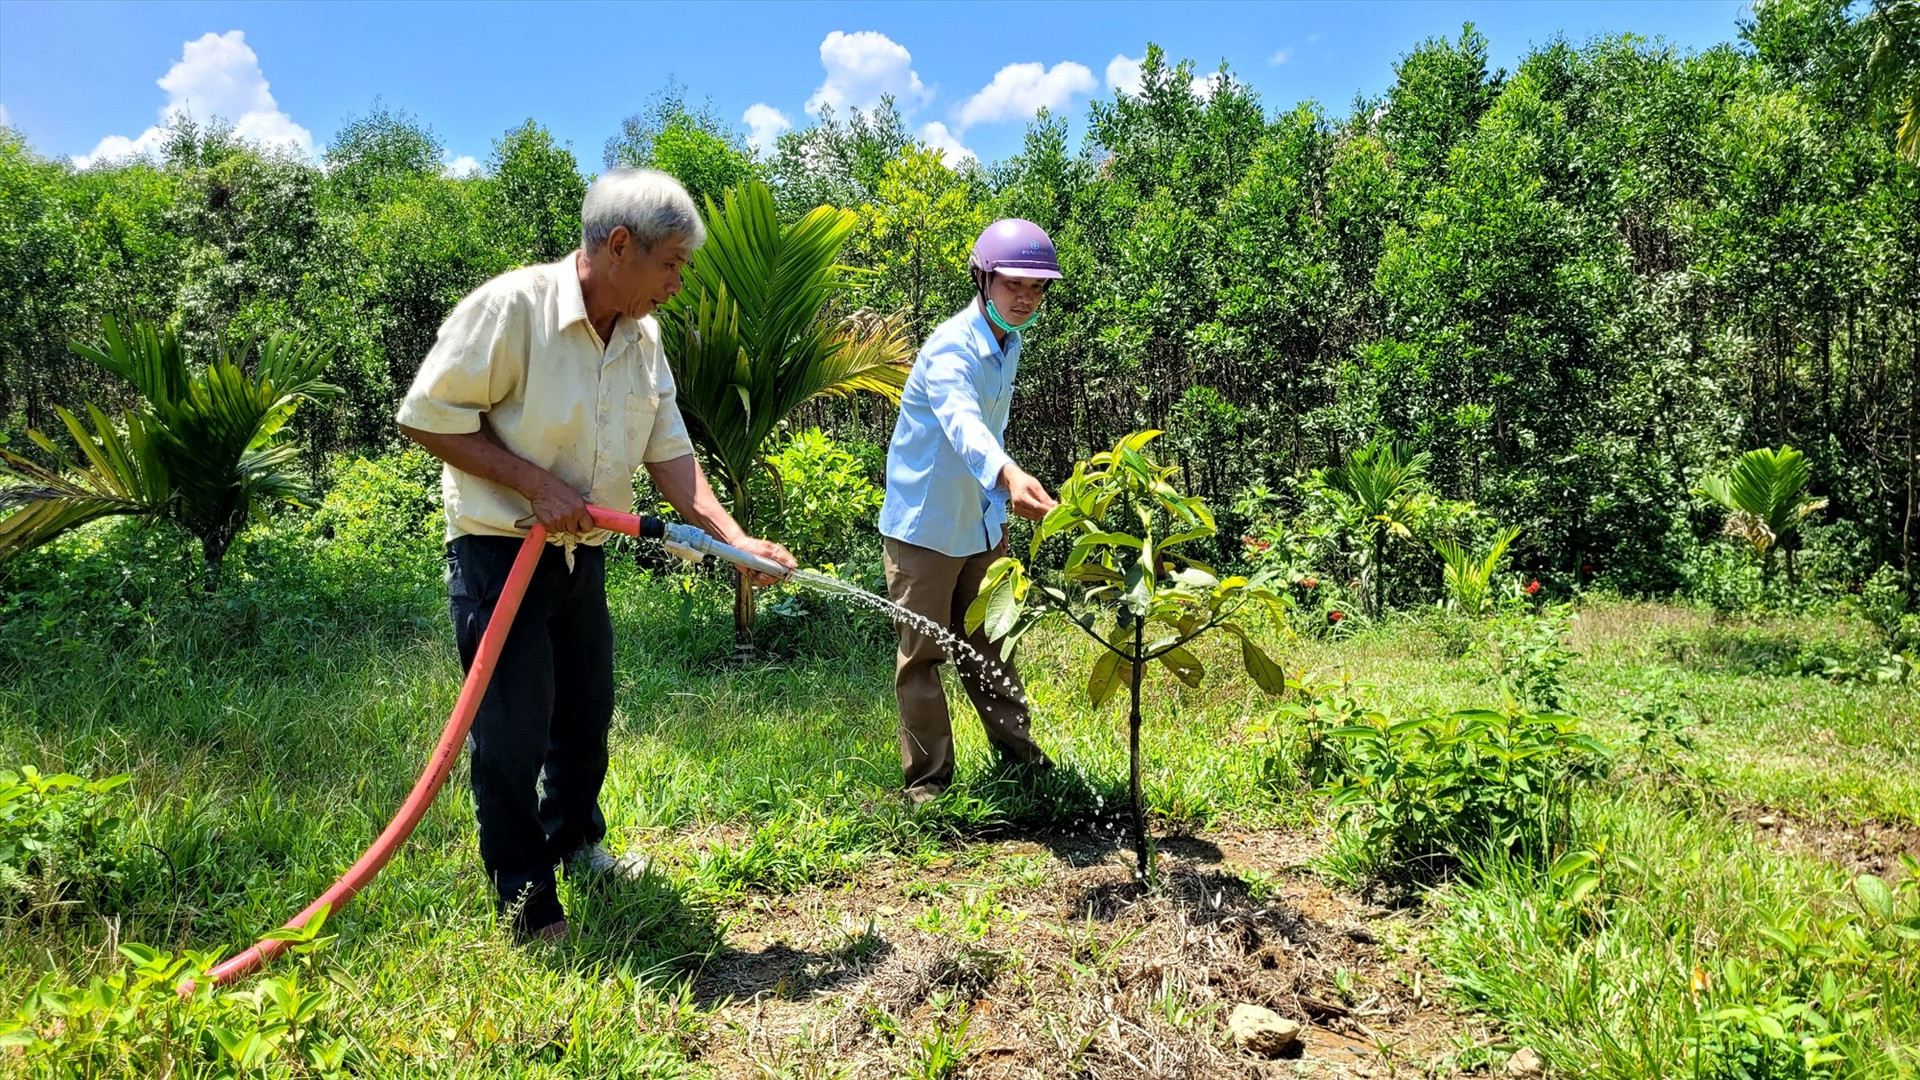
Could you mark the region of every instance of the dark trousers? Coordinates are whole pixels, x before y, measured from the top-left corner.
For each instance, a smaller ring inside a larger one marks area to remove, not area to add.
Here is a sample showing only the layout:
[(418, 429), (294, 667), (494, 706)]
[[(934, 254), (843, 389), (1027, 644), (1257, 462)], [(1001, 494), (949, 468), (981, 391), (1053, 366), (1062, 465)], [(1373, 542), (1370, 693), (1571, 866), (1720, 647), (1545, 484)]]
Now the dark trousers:
[[(607, 829), (597, 801), (608, 767), (607, 735), (614, 707), (613, 638), (605, 591), (605, 552), (597, 547), (577, 546), (570, 574), (562, 548), (548, 545), (533, 574), (470, 732), (471, 784), (478, 822), (480, 853), (503, 913), (516, 910), (520, 929), (537, 929), (563, 917), (555, 891), (554, 868), (584, 845), (602, 840)], [(447, 545), (447, 576), (451, 617), (464, 670), (470, 667), (522, 542), (512, 538), (462, 535)]]

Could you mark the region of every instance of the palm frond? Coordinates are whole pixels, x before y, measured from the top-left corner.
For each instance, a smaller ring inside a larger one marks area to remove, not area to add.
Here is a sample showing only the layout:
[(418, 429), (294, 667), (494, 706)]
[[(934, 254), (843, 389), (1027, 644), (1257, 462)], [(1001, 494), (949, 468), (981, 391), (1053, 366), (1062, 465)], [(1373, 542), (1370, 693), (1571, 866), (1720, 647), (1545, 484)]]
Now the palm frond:
[(57, 466), (49, 468), (17, 454), (0, 449), (0, 511), (13, 510), (0, 524), (0, 561), (44, 543), (66, 531), (102, 517), (156, 512), (167, 505), (171, 495), (168, 473), (149, 432), (136, 413), (124, 416), (129, 433), (123, 438), (98, 408), (88, 405), (92, 431), (67, 409), (55, 407), (85, 463), (73, 461), (40, 431), (29, 432), (30, 438), (53, 458)]
[(897, 321), (867, 315), (835, 324), (821, 314), (849, 286), (849, 274), (835, 260), (858, 217), (849, 212), (823, 206), (782, 227), (770, 188), (754, 182), (728, 191), (719, 206), (708, 200), (708, 239), (687, 268), (685, 289), (662, 308), (659, 316), (663, 340), (690, 436), (708, 458), (708, 466), (742, 504), (734, 512), (745, 520), (753, 516), (746, 483), (760, 467), (766, 441), (793, 410), (810, 398), (868, 391), (897, 400), (912, 346)]

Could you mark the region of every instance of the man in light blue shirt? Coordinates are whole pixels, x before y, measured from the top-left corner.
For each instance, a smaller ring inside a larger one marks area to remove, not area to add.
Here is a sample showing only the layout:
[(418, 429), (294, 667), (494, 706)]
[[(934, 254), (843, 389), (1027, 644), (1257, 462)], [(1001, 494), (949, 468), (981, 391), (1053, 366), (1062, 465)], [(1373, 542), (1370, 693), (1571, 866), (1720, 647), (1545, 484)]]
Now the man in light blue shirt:
[[(999, 654), (981, 631), (967, 637), (963, 619), (989, 566), (1005, 552), (1008, 512), (1038, 521), (1056, 504), (1043, 485), (1014, 462), (1002, 445), (1021, 345), (1019, 330), (1031, 321), (1051, 281), (1061, 277), (1052, 242), (1036, 224), (1010, 218), (990, 225), (977, 241), (970, 261), (977, 297), (928, 336), (906, 384), (888, 454), (886, 492), (880, 520), (890, 594), (895, 602), (968, 640), (979, 655), (953, 656), (967, 694), (981, 716), (989, 740), (1006, 761), (1038, 771), (1052, 765), (1032, 738), (1023, 688), (1010, 664), (980, 658)], [(906, 796), (916, 806), (938, 797), (952, 781), (955, 764), (951, 719), (937, 667), (949, 657), (934, 636), (902, 624), (896, 664), (896, 697), (901, 716), (899, 738)]]

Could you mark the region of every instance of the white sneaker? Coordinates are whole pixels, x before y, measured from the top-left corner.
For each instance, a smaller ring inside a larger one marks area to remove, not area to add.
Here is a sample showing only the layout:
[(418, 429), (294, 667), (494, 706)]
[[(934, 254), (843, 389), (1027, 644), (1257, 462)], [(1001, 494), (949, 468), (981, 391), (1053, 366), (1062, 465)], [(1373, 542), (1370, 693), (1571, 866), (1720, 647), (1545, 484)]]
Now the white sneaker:
[(569, 876), (608, 877), (626, 881), (635, 881), (645, 875), (649, 865), (649, 859), (641, 853), (632, 851), (617, 857), (598, 842), (585, 846), (570, 859), (567, 868)]

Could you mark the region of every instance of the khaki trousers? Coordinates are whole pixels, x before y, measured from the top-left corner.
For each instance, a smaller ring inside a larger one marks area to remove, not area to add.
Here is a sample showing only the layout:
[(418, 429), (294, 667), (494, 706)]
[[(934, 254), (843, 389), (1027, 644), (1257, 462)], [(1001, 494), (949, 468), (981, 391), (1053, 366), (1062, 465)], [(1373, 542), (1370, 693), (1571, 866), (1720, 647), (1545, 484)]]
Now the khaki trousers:
[[(987, 568), (1004, 553), (995, 549), (960, 558), (891, 538), (884, 538), (885, 566), (892, 601), (952, 631), (989, 659), (984, 663), (963, 653), (955, 662), (965, 691), (981, 718), (989, 741), (1006, 757), (1017, 763), (1039, 763), (1048, 760), (1030, 736), (1030, 719), (1019, 678), (1011, 663), (999, 660), (999, 644), (988, 641), (983, 630), (967, 636), (964, 631), (966, 610), (977, 596)], [(895, 687), (900, 718), (899, 739), (905, 789), (939, 792), (951, 783), (956, 765), (950, 714), (938, 668), (949, 658), (937, 638), (911, 625), (900, 624)]]

